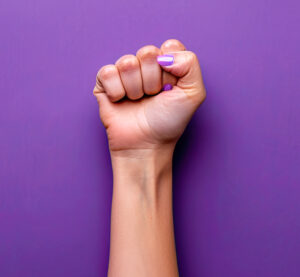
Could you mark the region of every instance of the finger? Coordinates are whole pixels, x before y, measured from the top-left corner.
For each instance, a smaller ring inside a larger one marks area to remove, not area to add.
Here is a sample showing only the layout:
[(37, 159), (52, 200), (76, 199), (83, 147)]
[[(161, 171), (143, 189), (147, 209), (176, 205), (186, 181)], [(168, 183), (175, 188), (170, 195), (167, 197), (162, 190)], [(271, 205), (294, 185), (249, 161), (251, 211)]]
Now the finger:
[(156, 57), (158, 62), (165, 71), (170, 73), (178, 78), (177, 86), (182, 89), (188, 94), (198, 94), (204, 99), (206, 94), (203, 82), (202, 77), (200, 66), (196, 54), (190, 51), (181, 51), (177, 52), (170, 52), (167, 54)]
[[(183, 43), (176, 39), (168, 39), (160, 47), (162, 54), (165, 54), (171, 52), (183, 51), (186, 50), (186, 49)], [(169, 85), (173, 86), (176, 85), (177, 81), (178, 78), (168, 72), (164, 71), (163, 70), (162, 79), (163, 87), (165, 87), (165, 85)]]
[(99, 78), (99, 70), (96, 76), (96, 84), (94, 88), (93, 93), (95, 96), (99, 105), (100, 117), (102, 122), (106, 128), (105, 121), (104, 119), (106, 114), (109, 114), (108, 110), (111, 109), (112, 105), (114, 105), (108, 97), (108, 96), (105, 92), (105, 91), (104, 87)]
[(100, 117), (102, 122), (106, 129), (108, 127), (107, 123), (111, 114), (113, 113), (115, 107), (114, 106), (118, 104), (111, 101), (106, 93), (98, 93), (96, 96), (97, 101), (99, 105), (99, 109)]
[(98, 72), (97, 77), (98, 82), (97, 83), (103, 88), (107, 95), (109, 99), (113, 102), (117, 101), (121, 99), (125, 96), (125, 90), (121, 81), (118, 69), (115, 65), (106, 65), (101, 68)]
[(119, 71), (122, 82), (125, 89), (126, 94), (129, 99), (134, 100), (138, 99), (142, 97), (144, 93), (143, 94), (142, 80), (140, 66), (139, 61), (137, 57), (133, 55), (126, 55), (121, 57), (121, 58), (117, 60), (116, 65)]
[(169, 52), (183, 51), (187, 49), (186, 48), (183, 43), (176, 39), (168, 39), (162, 44), (160, 48), (163, 53), (163, 54)]
[(158, 63), (157, 63), (156, 59), (158, 55), (162, 55), (160, 49), (154, 46), (150, 45), (141, 48), (137, 51), (136, 55), (138, 58), (140, 62), (143, 87), (145, 94), (152, 95), (157, 93), (161, 90), (162, 86), (162, 70)]
[(99, 82), (97, 77), (96, 79), (96, 85), (94, 87), (93, 92), (94, 96), (98, 97), (97, 96), (98, 94), (103, 93), (105, 92), (104, 88), (100, 81)]

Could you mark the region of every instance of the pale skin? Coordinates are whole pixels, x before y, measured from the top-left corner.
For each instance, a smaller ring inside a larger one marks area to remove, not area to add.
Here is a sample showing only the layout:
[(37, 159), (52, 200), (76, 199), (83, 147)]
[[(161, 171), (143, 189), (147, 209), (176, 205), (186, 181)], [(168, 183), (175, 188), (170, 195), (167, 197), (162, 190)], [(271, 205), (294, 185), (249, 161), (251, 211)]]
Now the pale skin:
[[(197, 56), (192, 52), (187, 50), (181, 41), (170, 39), (162, 44), (160, 48), (150, 45), (140, 48), (135, 55), (126, 55), (121, 57), (113, 64), (103, 66), (98, 72), (96, 79), (96, 85), (93, 92), (99, 104), (101, 120), (106, 129), (111, 157), (113, 172), (113, 192), (111, 222), (110, 255), (108, 273), (108, 277), (172, 277), (179, 276), (176, 255), (173, 225), (172, 202), (172, 161), (173, 153), (176, 143), (196, 110), (205, 99), (206, 93)], [(170, 54), (174, 56), (174, 64), (167, 66), (162, 66), (157, 63), (157, 55)], [(163, 85), (172, 83), (173, 89), (166, 91), (162, 91)]]

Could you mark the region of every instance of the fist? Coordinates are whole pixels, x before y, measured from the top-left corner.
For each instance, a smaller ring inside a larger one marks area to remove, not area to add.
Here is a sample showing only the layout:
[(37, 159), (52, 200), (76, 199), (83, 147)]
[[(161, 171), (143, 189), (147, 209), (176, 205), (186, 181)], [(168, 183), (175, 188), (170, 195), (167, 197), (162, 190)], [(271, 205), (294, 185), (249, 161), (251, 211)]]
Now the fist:
[(186, 50), (184, 45), (177, 40), (172, 39), (164, 42), (160, 48), (150, 45), (140, 48), (135, 55), (126, 55), (119, 58), (115, 63), (103, 66), (97, 73), (96, 84), (93, 92), (99, 104), (100, 118), (106, 129), (111, 152), (112, 151), (157, 148), (171, 144), (175, 145), (195, 111), (205, 99), (206, 93), (202, 78), (200, 66), (196, 55), (192, 52)]

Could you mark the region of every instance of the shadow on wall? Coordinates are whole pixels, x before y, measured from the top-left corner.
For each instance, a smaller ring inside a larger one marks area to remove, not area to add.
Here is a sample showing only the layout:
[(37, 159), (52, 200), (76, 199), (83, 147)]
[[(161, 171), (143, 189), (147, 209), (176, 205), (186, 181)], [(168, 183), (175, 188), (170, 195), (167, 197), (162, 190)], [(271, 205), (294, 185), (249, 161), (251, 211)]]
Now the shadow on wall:
[[(178, 264), (180, 273), (189, 276), (197, 276), (204, 275), (206, 266), (204, 262), (207, 258), (206, 250), (210, 248), (207, 234), (213, 226), (213, 220), (208, 219), (211, 215), (207, 209), (213, 209), (213, 202), (217, 197), (218, 191), (218, 187), (212, 185), (210, 181), (217, 174), (221, 172), (222, 164), (222, 149), (224, 148), (223, 141), (225, 136), (224, 123), (219, 115), (216, 108), (218, 104), (211, 96), (204, 102), (202, 106), (197, 110), (182, 136), (177, 143), (173, 159), (173, 204), (175, 233)], [(196, 255), (199, 259), (199, 265), (189, 258)], [(222, 109), (222, 113), (227, 111)]]
[(205, 158), (206, 153), (210, 152), (209, 148), (210, 149), (219, 147), (219, 141), (217, 141), (220, 136), (218, 126), (221, 122), (215, 122), (210, 115), (209, 107), (208, 103), (204, 102), (202, 106), (197, 110), (192, 119), (186, 128), (183, 134), (179, 140), (176, 146), (173, 161), (173, 165), (174, 179), (180, 175), (183, 170), (188, 170), (188, 166), (193, 171), (203, 167), (208, 162)]

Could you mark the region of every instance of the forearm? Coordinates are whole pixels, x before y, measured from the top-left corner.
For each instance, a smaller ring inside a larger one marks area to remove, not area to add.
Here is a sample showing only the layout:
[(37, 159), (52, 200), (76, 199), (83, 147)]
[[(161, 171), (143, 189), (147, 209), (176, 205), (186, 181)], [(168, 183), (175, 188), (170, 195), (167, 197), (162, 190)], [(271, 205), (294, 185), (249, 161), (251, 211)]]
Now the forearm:
[(173, 277), (178, 276), (174, 238), (172, 208), (172, 162), (173, 146), (158, 150), (132, 150), (129, 152), (120, 152), (112, 153), (112, 161), (114, 180), (112, 208), (111, 223), (111, 238), (110, 259), (108, 277), (139, 276)]

